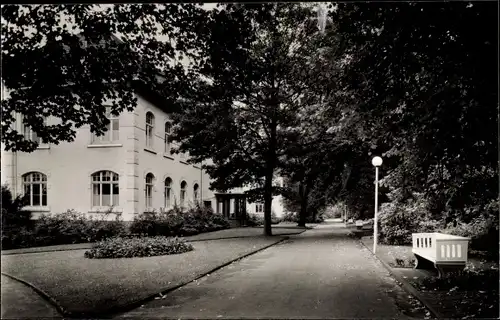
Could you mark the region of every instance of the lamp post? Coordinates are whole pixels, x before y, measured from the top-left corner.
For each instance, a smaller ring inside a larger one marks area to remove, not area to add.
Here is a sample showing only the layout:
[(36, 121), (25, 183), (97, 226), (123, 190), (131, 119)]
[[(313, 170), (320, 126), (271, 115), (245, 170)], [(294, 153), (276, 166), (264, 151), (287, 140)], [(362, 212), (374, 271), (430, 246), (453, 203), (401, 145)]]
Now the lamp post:
[(378, 167), (382, 165), (382, 161), (383, 162), (381, 157), (375, 156), (372, 160), (372, 164), (375, 168), (375, 199), (374, 230), (374, 235), (373, 252), (375, 255), (378, 239)]

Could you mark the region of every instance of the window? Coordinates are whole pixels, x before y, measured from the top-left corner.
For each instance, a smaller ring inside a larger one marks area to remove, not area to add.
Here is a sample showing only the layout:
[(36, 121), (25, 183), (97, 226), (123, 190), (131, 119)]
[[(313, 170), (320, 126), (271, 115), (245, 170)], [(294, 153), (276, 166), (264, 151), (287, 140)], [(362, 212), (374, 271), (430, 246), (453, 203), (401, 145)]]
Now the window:
[(172, 179), (170, 178), (166, 178), (164, 183), (165, 185), (165, 208), (170, 208), (171, 206), (172, 187)]
[(29, 206), (47, 206), (47, 176), (39, 172), (32, 172), (24, 175), (23, 178), (23, 183), (24, 193), (27, 197), (29, 201)]
[(198, 195), (199, 190), (199, 186), (198, 184), (194, 184), (193, 190), (193, 194), (194, 202), (197, 203), (198, 203), (199, 199), (199, 193)]
[(171, 144), (170, 140), (171, 130), (171, 124), (170, 122), (166, 122), (165, 125), (165, 133), (164, 140), (165, 148), (164, 152), (168, 155), (171, 154)]
[(154, 180), (154, 176), (152, 173), (148, 173), (146, 176), (146, 185), (145, 192), (146, 208), (152, 208), (153, 206), (152, 196), (153, 192)]
[(187, 183), (184, 181), (182, 181), (181, 184), (181, 189), (180, 198), (181, 206), (184, 206), (186, 197), (187, 195)]
[(92, 174), (92, 206), (114, 206), (119, 205), (119, 175), (111, 171), (100, 171)]
[[(42, 140), (41, 139), (33, 129), (28, 125), (23, 122), (22, 124), (22, 128), (24, 137), (25, 140), (29, 140), (35, 142), (37, 142), (39, 145), (42, 144)], [(43, 118), (44, 125), (46, 125), (46, 120), (47, 119)]]
[(264, 208), (263, 203), (256, 203), (256, 213), (262, 213), (264, 212)]
[(154, 116), (151, 112), (147, 112), (146, 117), (146, 146), (151, 148), (153, 147), (154, 127)]
[(106, 111), (105, 115), (109, 122), (106, 126), (107, 131), (102, 135), (98, 137), (94, 132), (92, 135), (92, 143), (106, 143), (115, 142), (119, 140), (119, 117), (112, 114), (110, 106), (106, 106)]

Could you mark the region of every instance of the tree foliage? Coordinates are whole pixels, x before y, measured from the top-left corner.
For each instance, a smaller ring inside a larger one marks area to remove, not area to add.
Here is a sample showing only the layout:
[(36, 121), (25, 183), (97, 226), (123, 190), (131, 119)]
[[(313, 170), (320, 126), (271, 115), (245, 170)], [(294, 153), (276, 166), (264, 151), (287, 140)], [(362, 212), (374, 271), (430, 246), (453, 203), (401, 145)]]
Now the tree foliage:
[[(153, 89), (158, 87), (157, 73), (163, 74), (165, 81), (163, 87), (178, 94), (180, 86), (174, 86), (176, 75), (183, 75), (183, 69), (175, 59), (191, 48), (191, 19), (202, 19), (204, 11), (193, 4), (141, 4), (137, 5), (123, 4), (103, 6), (92, 4), (64, 5), (2, 5), (2, 84), (5, 88), (2, 103), (2, 140), (6, 150), (31, 152), (36, 149), (38, 142), (28, 140), (15, 124), (15, 112), (22, 117), (22, 121), (38, 135), (44, 143), (57, 144), (61, 141), (73, 141), (76, 133), (75, 129), (90, 124), (90, 130), (100, 135), (106, 130), (105, 104), (109, 104), (114, 114), (136, 107), (135, 84), (140, 83)], [(55, 122), (43, 122), (48, 117), (55, 118)], [(178, 39), (174, 44), (172, 38)]]
[(270, 235), (271, 207), (273, 189), (272, 181), (279, 166), (278, 160), (283, 156), (297, 134), (291, 130), (300, 122), (298, 115), (305, 105), (301, 99), (313, 78), (312, 66), (318, 33), (314, 13), (310, 8), (297, 4), (228, 4), (217, 10), (211, 11), (208, 20), (199, 28), (198, 39), (201, 50), (192, 70), (197, 79), (191, 84), (189, 92), (179, 104), (178, 113), (173, 117), (179, 125), (172, 138), (181, 142), (179, 151), (189, 151), (192, 162), (211, 161), (204, 166), (214, 180), (211, 185), (214, 189), (223, 190), (251, 185), (263, 192), (265, 216), (265, 232)]
[[(467, 212), (476, 207), (479, 211), (498, 195), (496, 133), (497, 103), (496, 30), (497, 14), (492, 3), (402, 3), (340, 4), (335, 12), (330, 12), (336, 24), (335, 34), (344, 49), (341, 54), (349, 58), (338, 78), (346, 93), (340, 104), (349, 111), (345, 127), (360, 153), (350, 161), (363, 160), (366, 170), (349, 189), (350, 198), (358, 194), (358, 202), (371, 203), (373, 185), (362, 181), (372, 181), (373, 170), (369, 162), (371, 156), (378, 154), (384, 157), (382, 184), (397, 195), (394, 201), (403, 201), (416, 192), (423, 192), (430, 203), (431, 210), (435, 217), (446, 215), (448, 219), (472, 218)], [(339, 100), (331, 102), (331, 111), (337, 114)], [(331, 59), (343, 58), (336, 52), (329, 55)]]

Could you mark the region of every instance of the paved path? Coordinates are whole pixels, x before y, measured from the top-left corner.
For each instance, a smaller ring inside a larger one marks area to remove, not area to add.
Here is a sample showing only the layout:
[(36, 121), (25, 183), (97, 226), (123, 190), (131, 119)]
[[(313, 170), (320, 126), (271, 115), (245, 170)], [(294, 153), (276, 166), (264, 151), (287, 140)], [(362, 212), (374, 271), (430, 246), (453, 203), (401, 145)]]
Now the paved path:
[(45, 318), (58, 318), (62, 319), (62, 317), (52, 305), (36, 293), (33, 289), (22, 283), (1, 274), (1, 319), (22, 319)]
[(208, 319), (227, 318), (294, 318), (299, 319), (316, 318), (372, 318), (408, 318), (397, 308), (408, 296), (394, 281), (383, 266), (358, 241), (346, 237), (347, 230), (339, 223), (329, 222), (299, 235), (291, 236), (289, 241), (265, 250), (226, 267), (211, 275), (189, 284), (166, 295), (164, 299), (153, 300), (139, 308), (118, 317), (151, 318), (204, 318)]

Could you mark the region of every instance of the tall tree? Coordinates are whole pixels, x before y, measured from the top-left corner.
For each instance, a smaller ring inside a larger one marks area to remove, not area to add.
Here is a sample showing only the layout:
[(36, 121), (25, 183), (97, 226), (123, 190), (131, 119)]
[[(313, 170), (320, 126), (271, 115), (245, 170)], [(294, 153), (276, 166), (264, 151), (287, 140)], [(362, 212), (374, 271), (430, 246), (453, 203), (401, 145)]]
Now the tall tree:
[[(31, 152), (36, 149), (38, 143), (26, 139), (24, 135), (16, 130), (14, 113), (20, 114), (25, 125), (31, 128), (45, 143), (57, 144), (61, 141), (73, 141), (76, 133), (75, 129), (88, 124), (92, 132), (102, 135), (108, 122), (104, 102), (111, 102), (112, 113), (117, 114), (124, 110), (131, 110), (137, 105), (133, 86), (139, 82), (150, 88), (157, 88), (157, 74), (161, 73), (165, 80), (163, 87), (177, 93), (182, 86), (171, 84), (184, 72), (178, 61), (179, 54), (186, 54), (192, 46), (194, 20), (203, 20), (206, 12), (193, 4), (121, 4), (102, 6), (94, 4), (72, 4), (68, 5), (2, 5), (1, 13), (2, 79), (3, 98), (2, 105), (2, 141), (6, 150)], [(50, 116), (59, 119), (57, 123), (45, 123), (43, 119)]]
[[(383, 169), (387, 174), (382, 182), (403, 199), (411, 197), (414, 191), (421, 192), (431, 201), (433, 213), (437, 216), (445, 216), (448, 222), (459, 218), (469, 220), (486, 209), (498, 194), (498, 161), (496, 126), (498, 102), (497, 77), (498, 13), (493, 2), (464, 2), (433, 4), (432, 3), (401, 3), (339, 4), (337, 10), (331, 13), (337, 25), (336, 35), (344, 44), (342, 48), (347, 61), (341, 80), (347, 93), (343, 105), (351, 107), (351, 124), (359, 129), (356, 134), (365, 166), (369, 166), (369, 154), (382, 154), (385, 159)], [(355, 188), (351, 196), (357, 195), (369, 204), (372, 196), (365, 191), (373, 186), (365, 183), (365, 187)]]
[(261, 187), (264, 200), (265, 234), (271, 236), (271, 205), (273, 193), (272, 181), (278, 167), (278, 159), (284, 154), (294, 135), (291, 129), (299, 122), (297, 115), (303, 105), (299, 100), (314, 75), (311, 71), (312, 55), (317, 47), (316, 40), (319, 35), (314, 11), (307, 7), (296, 3), (275, 3), (271, 4), (226, 4), (221, 9), (211, 11), (209, 21), (199, 28), (198, 38), (204, 44), (198, 58), (193, 64), (192, 73), (198, 76), (198, 80), (190, 85), (190, 91), (179, 104), (178, 113), (173, 117), (179, 124), (172, 138), (181, 142), (179, 151), (189, 151), (192, 162), (199, 162), (210, 159), (205, 167), (213, 179), (212, 187), (219, 190), (225, 190), (246, 185)]

